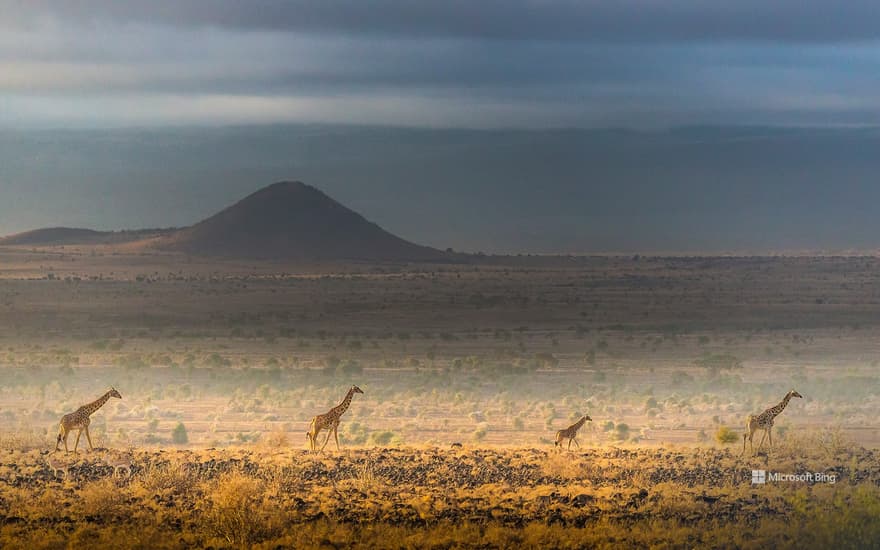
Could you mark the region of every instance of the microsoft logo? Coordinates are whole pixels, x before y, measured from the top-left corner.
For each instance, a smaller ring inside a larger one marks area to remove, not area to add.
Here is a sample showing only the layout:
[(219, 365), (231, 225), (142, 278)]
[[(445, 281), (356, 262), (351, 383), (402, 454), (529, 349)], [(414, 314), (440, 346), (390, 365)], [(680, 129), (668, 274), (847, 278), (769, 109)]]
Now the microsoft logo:
[(838, 478), (837, 473), (815, 472), (806, 472), (794, 474), (774, 472), (768, 472), (764, 470), (752, 470), (752, 484), (765, 484), (769, 482), (792, 482), (815, 483), (822, 483), (835, 484)]

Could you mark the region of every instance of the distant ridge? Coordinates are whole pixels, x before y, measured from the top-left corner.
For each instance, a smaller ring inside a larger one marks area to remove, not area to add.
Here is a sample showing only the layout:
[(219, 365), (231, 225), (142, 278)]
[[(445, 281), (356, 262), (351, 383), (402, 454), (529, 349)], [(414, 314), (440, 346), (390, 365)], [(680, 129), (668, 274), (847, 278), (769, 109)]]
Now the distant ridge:
[(84, 244), (114, 244), (134, 242), (173, 232), (177, 229), (148, 229), (113, 231), (100, 231), (83, 228), (52, 227), (28, 231), (0, 238), (0, 246), (50, 246)]
[(442, 260), (451, 255), (429, 247), (417, 245), (395, 236), (329, 197), (315, 187), (296, 181), (286, 181), (276, 183), (259, 190), (220, 212), (194, 225), (156, 239), (150, 244), (154, 248), (181, 252), (194, 255), (236, 258), (271, 259), (319, 259), (408, 260), (419, 261)]
[(107, 235), (107, 233), (83, 228), (53, 227), (28, 231), (0, 238), (0, 245), (44, 245), (67, 244), (74, 244), (98, 242)]

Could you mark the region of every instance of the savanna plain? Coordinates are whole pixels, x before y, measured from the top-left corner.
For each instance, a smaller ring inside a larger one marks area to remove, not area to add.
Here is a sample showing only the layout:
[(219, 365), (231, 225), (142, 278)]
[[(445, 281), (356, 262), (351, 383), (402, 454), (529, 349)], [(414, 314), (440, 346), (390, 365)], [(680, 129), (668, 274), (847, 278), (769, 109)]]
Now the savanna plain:
[[(880, 546), (880, 378), (880, 260), (875, 257), (476, 257), (458, 264), (352, 263), (300, 264), (218, 261), (97, 246), (0, 248), (0, 545), (4, 548), (148, 548), (427, 547), (860, 548)], [(79, 438), (77, 453), (54, 452), (61, 417), (112, 389), (120, 392), (92, 414), (88, 437)], [(310, 419), (338, 404), (354, 384), (361, 388), (339, 421), (338, 448), (332, 435), (322, 453), (309, 451)], [(747, 418), (779, 403), (791, 389), (799, 393), (775, 419), (771, 444), (756, 432), (753, 450), (743, 438)], [(589, 414), (574, 443), (554, 446), (556, 433)]]

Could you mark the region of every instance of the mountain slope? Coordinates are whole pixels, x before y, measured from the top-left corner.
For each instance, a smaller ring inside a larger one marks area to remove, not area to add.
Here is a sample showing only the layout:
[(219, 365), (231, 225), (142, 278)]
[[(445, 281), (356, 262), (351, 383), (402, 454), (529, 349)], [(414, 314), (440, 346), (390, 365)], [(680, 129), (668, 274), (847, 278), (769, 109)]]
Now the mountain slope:
[(159, 238), (153, 242), (153, 247), (196, 255), (242, 258), (269, 259), (357, 259), (380, 260), (440, 260), (446, 257), (445, 253), (435, 249), (414, 244), (397, 237), (332, 199), (318, 189), (300, 182), (280, 182), (262, 189), (218, 213), (192, 226)]

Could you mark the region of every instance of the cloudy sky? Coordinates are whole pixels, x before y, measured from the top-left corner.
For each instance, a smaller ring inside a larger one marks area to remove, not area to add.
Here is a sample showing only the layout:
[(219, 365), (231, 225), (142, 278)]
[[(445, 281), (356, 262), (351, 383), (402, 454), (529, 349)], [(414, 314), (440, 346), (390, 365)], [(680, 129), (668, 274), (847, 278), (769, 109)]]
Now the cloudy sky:
[(53, 224), (112, 229), (191, 224), (274, 180), (304, 180), (403, 237), (430, 245), (491, 252), (751, 252), (755, 251), (880, 249), (880, 186), (875, 185), (880, 168), (880, 12), (875, 1), (500, 0), (419, 2), (411, 0), (239, 1), (0, 0), (0, 235)]
[(230, 0), (123, 2), (116, 0), (0, 0), (0, 124), (11, 126), (95, 126), (293, 122), (359, 123), (441, 127), (544, 127), (607, 126), (652, 127), (700, 123), (821, 125), (870, 123), (880, 114), (880, 12), (873, 1), (782, 0), (700, 1), (676, 0), (503, 0), (420, 2), (409, 0), (242, 1)]

